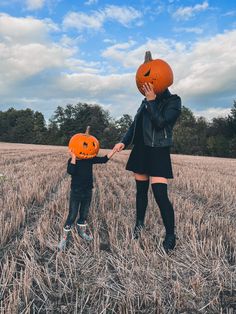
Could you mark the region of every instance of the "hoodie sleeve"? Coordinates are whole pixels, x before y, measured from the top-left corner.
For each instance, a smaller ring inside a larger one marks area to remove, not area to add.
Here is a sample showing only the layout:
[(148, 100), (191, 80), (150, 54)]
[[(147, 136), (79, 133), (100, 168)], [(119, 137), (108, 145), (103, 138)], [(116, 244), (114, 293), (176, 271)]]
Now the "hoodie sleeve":
[(92, 163), (95, 164), (100, 164), (107, 163), (109, 159), (107, 156), (108, 155), (101, 157), (95, 157), (92, 159)]
[(74, 175), (76, 172), (76, 164), (72, 164), (71, 162), (71, 158), (69, 158), (67, 165), (67, 173), (71, 175)]
[(93, 164), (104, 164), (108, 162), (109, 158), (106, 156), (108, 155), (101, 157), (95, 157), (92, 159), (91, 160)]

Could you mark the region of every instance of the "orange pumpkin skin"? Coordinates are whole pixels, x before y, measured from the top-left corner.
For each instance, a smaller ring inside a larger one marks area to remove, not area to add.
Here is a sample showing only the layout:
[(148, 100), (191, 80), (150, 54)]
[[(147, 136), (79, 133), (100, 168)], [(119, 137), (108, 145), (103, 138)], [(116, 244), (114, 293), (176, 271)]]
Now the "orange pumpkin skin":
[(161, 93), (165, 90), (171, 85), (173, 84), (173, 73), (171, 68), (168, 63), (163, 60), (159, 59), (155, 59), (144, 63), (139, 67), (136, 73), (136, 83), (139, 90), (143, 95), (145, 95), (143, 91), (142, 92), (142, 87), (145, 83), (149, 83), (153, 84), (154, 90), (156, 94)]
[(100, 147), (99, 142), (95, 137), (87, 133), (80, 133), (73, 135), (69, 142), (69, 149), (73, 151), (77, 158), (82, 159), (90, 159), (95, 157), (98, 153)]

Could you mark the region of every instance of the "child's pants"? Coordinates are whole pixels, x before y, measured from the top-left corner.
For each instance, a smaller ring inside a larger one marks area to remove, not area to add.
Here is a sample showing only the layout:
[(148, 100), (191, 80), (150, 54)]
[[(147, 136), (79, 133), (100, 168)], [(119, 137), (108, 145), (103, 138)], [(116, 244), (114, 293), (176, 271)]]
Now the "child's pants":
[(82, 224), (86, 223), (87, 218), (92, 197), (92, 189), (88, 189), (86, 190), (79, 188), (72, 188), (70, 194), (69, 212), (65, 225), (71, 225), (74, 223), (77, 216), (79, 210), (79, 219), (77, 220), (77, 224)]

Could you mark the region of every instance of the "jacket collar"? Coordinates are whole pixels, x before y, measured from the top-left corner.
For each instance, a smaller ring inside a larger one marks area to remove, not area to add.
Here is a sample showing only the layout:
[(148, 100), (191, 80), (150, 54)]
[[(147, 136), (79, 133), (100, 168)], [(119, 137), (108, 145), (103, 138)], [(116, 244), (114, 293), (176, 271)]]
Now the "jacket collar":
[(159, 94), (157, 94), (156, 99), (157, 100), (162, 100), (162, 99), (170, 97), (172, 94), (170, 92), (168, 88), (165, 90), (165, 91)]
[[(155, 100), (159, 102), (160, 101), (164, 99), (168, 98), (172, 95), (169, 90), (168, 87), (165, 91), (159, 94), (157, 94)], [(143, 101), (145, 102), (147, 101), (146, 96)]]

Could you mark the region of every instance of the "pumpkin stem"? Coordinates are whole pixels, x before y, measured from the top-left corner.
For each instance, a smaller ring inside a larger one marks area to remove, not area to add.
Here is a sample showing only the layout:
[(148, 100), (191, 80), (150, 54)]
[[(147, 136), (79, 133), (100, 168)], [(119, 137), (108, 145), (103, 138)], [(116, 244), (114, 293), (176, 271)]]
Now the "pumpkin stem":
[(151, 52), (150, 51), (146, 51), (145, 56), (144, 64), (145, 63), (146, 63), (153, 60), (152, 57)]
[(87, 126), (85, 134), (89, 135), (90, 133), (90, 126)]

